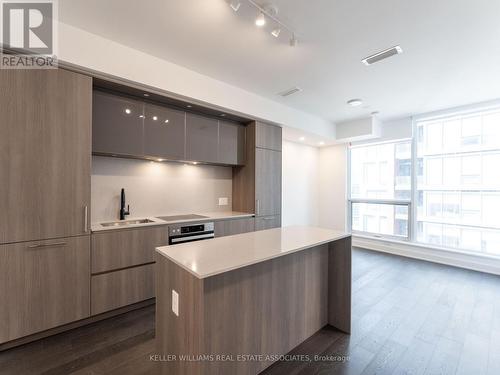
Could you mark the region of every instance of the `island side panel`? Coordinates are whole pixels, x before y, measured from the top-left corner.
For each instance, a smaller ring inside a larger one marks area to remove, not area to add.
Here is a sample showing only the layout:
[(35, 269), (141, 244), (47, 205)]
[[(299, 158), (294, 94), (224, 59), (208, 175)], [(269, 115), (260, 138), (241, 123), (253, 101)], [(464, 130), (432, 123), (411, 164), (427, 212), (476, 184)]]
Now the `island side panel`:
[(328, 311), (328, 323), (332, 326), (346, 333), (351, 333), (351, 304), (352, 266), (351, 256), (352, 252), (351, 243), (351, 237), (346, 238), (329, 243), (329, 273), (328, 298), (329, 302)]
[(236, 361), (238, 355), (278, 355), (285, 354), (318, 331), (328, 323), (328, 245), (322, 245), (208, 278), (204, 281), (205, 348), (207, 353), (229, 356), (226, 361), (206, 362), (204, 374), (257, 374), (273, 363), (272, 359), (265, 361)]
[[(203, 319), (203, 280), (198, 279), (190, 273), (160, 254), (155, 254), (157, 271), (156, 276), (156, 354), (161, 357), (161, 375), (203, 375), (202, 362), (180, 360), (181, 355), (199, 356), (203, 351), (203, 336), (204, 332)], [(179, 316), (176, 316), (172, 310), (172, 289), (179, 293)]]

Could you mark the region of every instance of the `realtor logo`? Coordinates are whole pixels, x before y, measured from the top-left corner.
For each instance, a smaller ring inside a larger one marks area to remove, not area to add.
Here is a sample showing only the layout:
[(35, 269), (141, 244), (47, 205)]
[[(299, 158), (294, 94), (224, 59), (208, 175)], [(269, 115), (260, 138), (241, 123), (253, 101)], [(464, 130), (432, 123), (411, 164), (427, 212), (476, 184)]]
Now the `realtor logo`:
[(1, 37), (2, 45), (1, 68), (29, 69), (50, 68), (56, 67), (55, 44), (55, 29), (57, 25), (56, 5), (54, 0), (33, 0), (29, 1), (9, 0), (0, 0), (1, 6)]

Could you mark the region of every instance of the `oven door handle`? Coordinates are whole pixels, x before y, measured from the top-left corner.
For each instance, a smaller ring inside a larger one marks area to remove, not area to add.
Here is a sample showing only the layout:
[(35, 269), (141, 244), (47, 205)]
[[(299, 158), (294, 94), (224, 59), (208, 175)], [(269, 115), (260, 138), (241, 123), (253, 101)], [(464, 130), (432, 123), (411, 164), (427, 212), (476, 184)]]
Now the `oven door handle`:
[(199, 235), (180, 237), (174, 238), (170, 238), (170, 241), (172, 244), (186, 242), (199, 239), (207, 239), (214, 238), (214, 233), (209, 233), (205, 234)]

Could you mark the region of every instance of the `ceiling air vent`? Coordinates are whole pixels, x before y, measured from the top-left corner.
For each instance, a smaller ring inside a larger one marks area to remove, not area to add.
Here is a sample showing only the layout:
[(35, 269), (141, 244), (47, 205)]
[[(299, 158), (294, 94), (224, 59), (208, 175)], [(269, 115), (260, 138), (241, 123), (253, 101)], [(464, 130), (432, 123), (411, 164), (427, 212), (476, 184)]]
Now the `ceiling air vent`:
[(300, 88), (298, 87), (294, 87), (290, 89), (279, 93), (277, 94), (283, 97), (286, 97), (302, 91), (304, 91)]
[(402, 48), (399, 46), (395, 46), (377, 53), (367, 57), (362, 60), (362, 63), (368, 66), (385, 59), (395, 55), (400, 54), (403, 52)]

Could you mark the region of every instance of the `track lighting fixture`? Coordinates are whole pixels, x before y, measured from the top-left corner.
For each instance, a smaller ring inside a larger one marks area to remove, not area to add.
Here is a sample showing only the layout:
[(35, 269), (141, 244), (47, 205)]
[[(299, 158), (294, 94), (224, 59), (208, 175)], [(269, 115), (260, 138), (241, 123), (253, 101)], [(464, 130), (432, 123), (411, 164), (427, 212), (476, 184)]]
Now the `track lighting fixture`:
[(257, 17), (255, 22), (256, 26), (261, 27), (265, 25), (266, 21), (264, 13), (261, 12), (258, 17)]
[(241, 2), (237, 0), (230, 0), (229, 3), (230, 7), (236, 12), (238, 11), (241, 5)]
[(278, 28), (274, 29), (271, 33), (271, 35), (272, 35), (277, 38), (279, 37), (281, 30), (280, 28)]
[(236, 13), (240, 8), (243, 1), (247, 3), (258, 11), (258, 14), (255, 20), (255, 25), (260, 28), (263, 28), (268, 22), (272, 27), (271, 32), (270, 32), (273, 37), (278, 38), (285, 32), (289, 35), (289, 46), (295, 47), (298, 42), (295, 32), (277, 17), (278, 10), (275, 6), (270, 4), (262, 5), (258, 4), (255, 0), (225, 0)]

